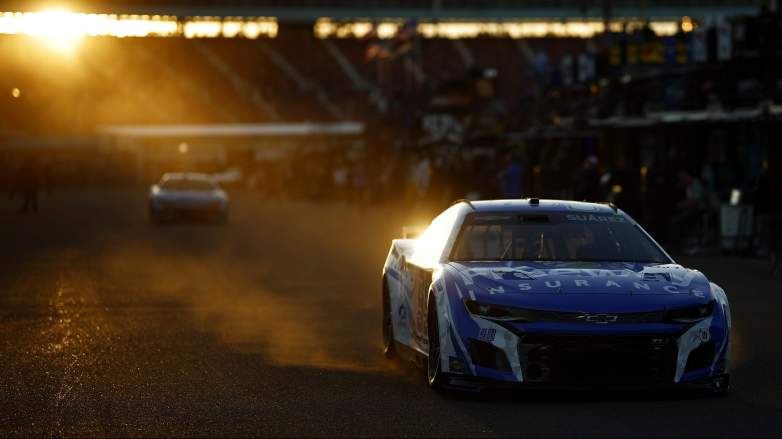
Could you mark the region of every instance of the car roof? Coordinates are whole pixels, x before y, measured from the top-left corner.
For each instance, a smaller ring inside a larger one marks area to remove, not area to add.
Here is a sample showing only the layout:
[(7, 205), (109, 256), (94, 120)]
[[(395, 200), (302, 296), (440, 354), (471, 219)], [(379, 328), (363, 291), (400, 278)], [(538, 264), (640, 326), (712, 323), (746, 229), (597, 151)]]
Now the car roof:
[(185, 172), (186, 173), (178, 172), (174, 172), (172, 173), (166, 173), (162, 176), (162, 180), (195, 180), (214, 181), (211, 175), (203, 173), (199, 173)]
[(493, 200), (467, 201), (463, 202), (468, 211), (481, 212), (518, 212), (523, 213), (546, 212), (559, 212), (566, 213), (579, 212), (586, 213), (590, 212), (595, 213), (617, 213), (618, 211), (615, 206), (608, 204), (584, 202), (565, 200), (526, 198), (522, 199), (507, 199)]

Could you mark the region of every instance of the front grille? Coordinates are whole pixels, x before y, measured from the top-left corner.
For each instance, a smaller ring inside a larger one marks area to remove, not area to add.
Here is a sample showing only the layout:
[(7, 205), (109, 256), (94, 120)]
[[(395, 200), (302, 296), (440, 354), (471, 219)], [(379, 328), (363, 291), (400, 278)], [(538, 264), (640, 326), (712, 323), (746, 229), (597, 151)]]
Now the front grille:
[(208, 200), (191, 201), (173, 200), (159, 200), (158, 202), (162, 207), (174, 209), (189, 210), (219, 209), (221, 206), (221, 202)]
[(162, 206), (167, 210), (184, 214), (194, 214), (196, 215), (204, 213), (209, 213), (221, 211), (221, 207), (220, 203), (189, 204), (184, 204), (170, 203)]
[(578, 335), (546, 335), (526, 334), (521, 337), (519, 344), (519, 355), (526, 381), (596, 384), (627, 383), (655, 383), (672, 382), (675, 373), (676, 355), (676, 342), (672, 336), (600, 336)]
[(630, 313), (591, 314), (580, 312), (567, 312), (536, 310), (527, 310), (530, 322), (573, 323), (593, 323), (586, 319), (591, 315), (608, 316), (612, 318), (610, 322), (603, 321), (602, 323), (625, 323), (629, 324), (636, 323), (656, 323), (663, 322), (665, 316), (664, 311), (638, 312)]

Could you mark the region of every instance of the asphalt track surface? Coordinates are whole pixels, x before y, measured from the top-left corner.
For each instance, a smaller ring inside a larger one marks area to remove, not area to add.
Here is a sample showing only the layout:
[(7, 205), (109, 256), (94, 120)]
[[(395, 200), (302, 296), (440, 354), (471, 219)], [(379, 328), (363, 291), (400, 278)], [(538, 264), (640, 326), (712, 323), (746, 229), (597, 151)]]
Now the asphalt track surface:
[(782, 347), (780, 340), (782, 291), (762, 261), (730, 258), (692, 259), (683, 261), (706, 272), (729, 292), (734, 314), (734, 361), (732, 393), (720, 399), (694, 394), (647, 392), (497, 392), (479, 395), (437, 394), (426, 387), (420, 371), (381, 357), (379, 274), (390, 241), (405, 222), (414, 221), (415, 214), (389, 205), (360, 211), (351, 205), (294, 203), (268, 204), (248, 194), (235, 194), (232, 216), (225, 226), (190, 224), (152, 226), (146, 222), (144, 189), (137, 190), (60, 191), (41, 199), (41, 211), (36, 217), (15, 214), (16, 201), (0, 200), (0, 436), (675, 436), (779, 436), (782, 432)]

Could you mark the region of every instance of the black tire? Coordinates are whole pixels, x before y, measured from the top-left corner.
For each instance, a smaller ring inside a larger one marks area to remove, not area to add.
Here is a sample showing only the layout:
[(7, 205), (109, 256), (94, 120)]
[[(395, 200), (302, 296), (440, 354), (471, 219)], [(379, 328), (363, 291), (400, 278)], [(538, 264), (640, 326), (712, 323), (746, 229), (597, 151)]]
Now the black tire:
[(427, 316), (427, 327), (429, 346), (429, 350), (426, 364), (427, 380), (429, 387), (438, 390), (442, 390), (443, 379), (443, 373), (441, 369), (439, 325), (436, 305), (433, 298), (429, 300)]
[(383, 352), (385, 357), (391, 359), (396, 357), (396, 353), (393, 329), (392, 312), (390, 304), (390, 300), (387, 283), (384, 278), (383, 282), (382, 293), (382, 325), (383, 347)]

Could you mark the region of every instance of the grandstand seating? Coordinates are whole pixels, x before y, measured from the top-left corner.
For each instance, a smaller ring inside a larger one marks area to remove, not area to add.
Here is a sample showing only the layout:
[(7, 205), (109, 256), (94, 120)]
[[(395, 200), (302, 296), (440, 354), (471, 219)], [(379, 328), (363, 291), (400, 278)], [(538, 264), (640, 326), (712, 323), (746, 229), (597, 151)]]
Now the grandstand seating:
[[(135, 39), (90, 38), (82, 42), (76, 53), (67, 55), (53, 54), (21, 37), (3, 37), (0, 41), (10, 55), (0, 59), (4, 73), (3, 84), (7, 90), (18, 88), (23, 91), (22, 98), (3, 110), (8, 113), (1, 123), (6, 129), (34, 128), (37, 132), (50, 130), (56, 132), (88, 129), (97, 125), (115, 123), (205, 123), (322, 120), (357, 117), (373, 110), (368, 98), (370, 90), (378, 86), (378, 67), (364, 60), (366, 42), (357, 40), (332, 40), (333, 46), (371, 88), (363, 89), (349, 77), (322, 40), (314, 38), (310, 28), (304, 27), (281, 33), (280, 37), (272, 40), (155, 38)], [(428, 78), (436, 78), (442, 73), (462, 75), (465, 69), (454, 57), (449, 41), (432, 41), (421, 51), (429, 58), (423, 67)], [(57, 69), (59, 64), (79, 71), (79, 79), (68, 82)], [(26, 118), (13, 118), (10, 114), (20, 109), (20, 101), (31, 113)], [(405, 74), (400, 63), (390, 63), (395, 79)], [(100, 111), (79, 114), (79, 108), (94, 108)], [(25, 51), (32, 44), (34, 51)]]
[[(367, 41), (358, 39), (315, 39), (310, 25), (292, 24), (282, 26), (276, 39), (98, 38), (85, 38), (72, 54), (57, 54), (26, 37), (4, 36), (0, 39), (2, 77), (0, 83), (5, 104), (0, 109), (0, 132), (89, 133), (98, 125), (148, 123), (213, 123), (324, 121), (386, 117), (373, 94), (378, 92), (395, 99), (411, 89), (420, 95), (451, 79), (466, 78), (473, 68), (494, 68), (498, 75), (495, 82), (496, 96), (504, 101), (506, 108), (517, 111), (522, 99), (538, 92), (540, 87), (529, 56), (544, 51), (555, 69), (565, 54), (577, 55), (586, 49), (586, 40), (572, 38), (519, 40), (483, 38), (460, 40), (420, 39), (408, 54), (407, 67), (403, 57), (384, 62), (366, 60)], [(535, 107), (546, 117), (586, 114), (585, 107), (598, 106), (603, 99), (603, 115), (615, 114), (621, 104), (628, 114), (639, 114), (646, 109), (677, 108), (657, 89), (646, 87), (641, 79), (632, 94), (620, 89), (594, 96), (580, 92)], [(703, 88), (709, 82), (694, 75), (682, 83), (682, 98), (699, 109), (708, 103)], [(9, 91), (19, 87), (22, 96), (14, 99)], [(423, 82), (412, 73), (414, 69), (423, 74)], [(728, 96), (732, 90), (721, 90), (721, 96)]]

